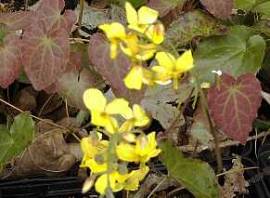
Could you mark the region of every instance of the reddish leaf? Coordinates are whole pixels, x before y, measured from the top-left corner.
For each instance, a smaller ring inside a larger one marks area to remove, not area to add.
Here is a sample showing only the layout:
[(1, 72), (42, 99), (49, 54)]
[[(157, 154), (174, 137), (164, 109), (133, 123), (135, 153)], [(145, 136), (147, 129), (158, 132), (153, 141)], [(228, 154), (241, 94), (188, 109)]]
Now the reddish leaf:
[(55, 82), (62, 73), (66, 71), (68, 61), (69, 57), (69, 48), (68, 35), (67, 31), (63, 28), (56, 29), (50, 32), (46, 32), (46, 28), (45, 28), (43, 23), (33, 25), (29, 30), (26, 30), (24, 35), (23, 42), (23, 63), (26, 74), (36, 90), (40, 90), (48, 87)]
[(227, 74), (223, 74), (221, 77), (221, 81), (219, 85), (214, 87), (210, 87), (208, 94), (208, 100), (210, 113), (216, 125), (225, 133), (230, 137), (241, 142), (243, 145), (246, 141), (249, 133), (252, 129), (252, 123), (256, 116), (257, 110), (260, 106), (262, 100), (260, 83), (253, 74), (246, 74), (239, 77), (235, 79), (231, 76)]
[(38, 21), (43, 21), (48, 32), (51, 28), (56, 28), (63, 27), (70, 32), (71, 29), (73, 24), (75, 24), (76, 20), (76, 15), (74, 11), (68, 10), (66, 10), (62, 15), (61, 12), (63, 11), (65, 4), (64, 0), (42, 0), (38, 8), (37, 9), (37, 16), (35, 20)]
[(178, 7), (182, 8), (186, 0), (150, 0), (148, 4), (148, 6), (158, 11), (161, 18), (167, 14), (176, 7)]
[(85, 90), (91, 87), (97, 87), (102, 81), (102, 80), (99, 75), (98, 75), (94, 72), (92, 72), (87, 69), (84, 69), (80, 72), (76, 70), (73, 70), (66, 73), (60, 78), (56, 84), (57, 92), (66, 97), (67, 97), (68, 103), (69, 105), (74, 106), (78, 108), (83, 109), (85, 108), (82, 98), (82, 96)]
[(221, 19), (225, 19), (229, 18), (232, 13), (233, 5), (233, 0), (200, 0), (203, 5), (205, 6), (208, 11), (216, 17)]
[(105, 39), (102, 34), (97, 33), (92, 36), (89, 45), (89, 55), (90, 61), (95, 67), (95, 68), (104, 78), (110, 85), (115, 95), (119, 97), (123, 97), (127, 99), (133, 103), (139, 103), (143, 95), (143, 91), (132, 91), (127, 88), (124, 84), (123, 80), (129, 69), (130, 62), (124, 55), (120, 54), (114, 61), (110, 59), (109, 52), (109, 44)]
[(9, 34), (8, 36), (7, 34), (3, 40), (3, 42), (0, 46), (0, 86), (4, 88), (6, 88), (18, 77), (20, 68), (20, 58), (21, 54), (20, 47), (20, 41), (19, 37), (15, 35)]
[(11, 30), (17, 30), (24, 29), (30, 25), (31, 23), (31, 17), (33, 16), (34, 12), (30, 11), (17, 11), (19, 12), (5, 13), (0, 13), (0, 23), (7, 25), (8, 29)]

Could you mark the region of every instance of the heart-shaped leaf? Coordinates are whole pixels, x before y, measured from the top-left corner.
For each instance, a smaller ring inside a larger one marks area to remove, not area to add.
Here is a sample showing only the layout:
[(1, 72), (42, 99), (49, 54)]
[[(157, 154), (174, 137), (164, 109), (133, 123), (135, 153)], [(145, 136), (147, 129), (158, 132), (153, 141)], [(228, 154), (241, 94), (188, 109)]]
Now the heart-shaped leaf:
[(69, 60), (69, 44), (68, 40), (69, 36), (67, 32), (64, 28), (60, 28), (47, 32), (43, 22), (36, 25), (25, 31), (23, 39), (23, 63), (26, 74), (36, 90), (41, 90), (52, 85), (67, 68), (67, 64)]
[(233, 5), (233, 0), (200, 0), (203, 5), (205, 6), (208, 11), (216, 17), (222, 19), (226, 19), (230, 17), (232, 13)]
[(6, 13), (0, 13), (0, 23), (7, 25), (8, 29), (11, 30), (17, 30), (24, 29), (30, 25), (31, 25), (32, 21), (31, 22), (31, 17), (33, 17), (34, 12), (30, 11), (16, 11), (18, 12)]
[(248, 136), (252, 129), (252, 125), (253, 121), (256, 117), (257, 111), (260, 106), (262, 98), (261, 93), (261, 87), (259, 82), (253, 74), (246, 74), (239, 77), (235, 79), (231, 76), (227, 74), (222, 74), (219, 84), (210, 88), (208, 94), (208, 102), (210, 113), (216, 125), (226, 134), (230, 137), (241, 142), (243, 144), (247, 141)]
[(21, 62), (20, 58), (21, 54), (21, 50), (20, 45), (21, 41), (17, 35), (10, 34), (8, 35), (2, 36), (5, 38), (2, 38), (2, 42), (0, 45), (0, 61), (1, 59), (0, 66), (0, 86), (4, 88), (6, 88), (18, 77), (20, 69)]
[(61, 13), (63, 10), (65, 6), (65, 1), (63, 0), (53, 0), (55, 1), (47, 0), (42, 0), (40, 3), (39, 7), (37, 9), (37, 13), (35, 17), (34, 21), (41, 21), (46, 24), (45, 25), (47, 31), (48, 31), (52, 28), (61, 28), (59, 27), (65, 28), (69, 33), (71, 29), (73, 24), (75, 24), (76, 20), (76, 16), (75, 12), (71, 10), (66, 10), (62, 15)]
[(219, 197), (219, 191), (217, 182), (216, 177), (212, 168), (205, 162), (195, 159), (187, 158), (169, 142), (162, 142), (159, 147), (162, 149), (161, 156), (162, 161), (168, 169), (169, 176), (175, 179), (179, 182), (196, 197), (201, 198), (215, 198)]
[(1, 125), (0, 126), (0, 165), (4, 164), (13, 158), (13, 157), (18, 155), (31, 143), (34, 136), (35, 129), (34, 122), (30, 116), (26, 113), (22, 113), (15, 117), (13, 124), (12, 123), (11, 127), (9, 131), (5, 126)]
[(200, 82), (213, 82), (215, 75), (212, 71), (215, 70), (220, 70), (228, 73), (235, 77), (239, 76), (246, 73), (256, 73), (261, 66), (264, 57), (266, 44), (263, 38), (258, 35), (254, 35), (254, 32), (250, 29), (246, 27), (242, 26), (233, 26), (229, 34), (225, 36), (219, 36), (211, 37), (207, 39), (199, 44), (197, 49), (194, 54), (195, 64), (194, 70), (197, 74), (197, 76)]
[(90, 62), (92, 63), (97, 72), (101, 74), (107, 82), (108, 82), (112, 89), (114, 94), (118, 97), (123, 97), (132, 102), (133, 103), (139, 103), (143, 96), (143, 91), (137, 91), (129, 90), (124, 84), (123, 80), (128, 71), (129, 71), (130, 63), (127, 57), (120, 53), (115, 60), (112, 60), (109, 55), (109, 43), (107, 42), (102, 34), (96, 33), (91, 37), (89, 45), (89, 50), (88, 48)]

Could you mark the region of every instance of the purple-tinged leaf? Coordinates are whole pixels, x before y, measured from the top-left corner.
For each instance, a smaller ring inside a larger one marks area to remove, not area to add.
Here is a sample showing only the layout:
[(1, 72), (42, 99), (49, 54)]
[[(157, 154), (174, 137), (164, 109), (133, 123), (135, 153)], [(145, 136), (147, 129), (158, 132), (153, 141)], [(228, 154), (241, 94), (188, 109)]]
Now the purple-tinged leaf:
[(19, 30), (24, 29), (30, 25), (32, 23), (31, 18), (34, 14), (34, 12), (30, 11), (16, 11), (18, 12), (6, 13), (0, 13), (0, 23), (1, 23), (5, 24), (8, 28), (8, 29), (12, 31), (15, 30)]
[(68, 105), (74, 106), (81, 109), (85, 109), (84, 102), (83, 104), (82, 96), (85, 90), (91, 87), (96, 87), (103, 82), (99, 75), (87, 69), (83, 69), (81, 72), (77, 70), (73, 70), (66, 73), (60, 78), (56, 84), (56, 86), (57, 92), (66, 97), (68, 101)]
[(21, 52), (20, 41), (19, 37), (15, 35), (9, 34), (4, 37), (3, 40), (2, 44), (0, 44), (0, 86), (4, 88), (6, 88), (18, 77), (20, 69), (21, 61)]
[(65, 28), (68, 32), (70, 32), (73, 24), (75, 24), (76, 20), (76, 16), (75, 12), (71, 10), (66, 10), (62, 15), (61, 12), (63, 11), (65, 4), (64, 0), (42, 0), (39, 6), (36, 11), (37, 13), (36, 21), (43, 21), (43, 23), (45, 23), (46, 30), (48, 31), (52, 28), (57, 28), (61, 27)]
[(233, 0), (200, 0), (201, 2), (211, 14), (218, 18), (223, 19), (227, 19), (231, 16), (233, 7)]
[(97, 72), (101, 74), (111, 87), (114, 93), (118, 97), (123, 97), (127, 99), (133, 103), (139, 103), (143, 96), (143, 91), (133, 91), (128, 89), (124, 84), (123, 80), (125, 76), (129, 71), (130, 63), (127, 57), (120, 53), (115, 60), (112, 60), (109, 55), (109, 43), (107, 42), (102, 34), (97, 33), (92, 36), (90, 40), (89, 47), (89, 55), (90, 61), (94, 66)]
[(243, 144), (247, 141), (248, 136), (252, 129), (252, 122), (256, 117), (257, 111), (260, 106), (262, 98), (261, 93), (261, 87), (259, 82), (256, 78), (254, 74), (245, 74), (235, 79), (231, 76), (227, 74), (223, 74), (218, 85), (210, 88), (208, 94), (208, 101), (210, 113), (217, 127), (221, 129), (224, 133), (233, 139), (239, 141)]
[(23, 63), (26, 74), (36, 90), (41, 90), (52, 85), (67, 68), (67, 64), (69, 60), (69, 44), (68, 40), (69, 36), (67, 32), (64, 28), (55, 29), (54, 31), (48, 32), (46, 30), (43, 23), (39, 23), (41, 24), (36, 24), (29, 29), (25, 31), (23, 42)]
[(158, 11), (160, 16), (161, 17), (162, 17), (169, 13), (169, 12), (177, 7), (178, 7), (182, 8), (186, 0), (150, 0), (148, 4), (149, 7)]

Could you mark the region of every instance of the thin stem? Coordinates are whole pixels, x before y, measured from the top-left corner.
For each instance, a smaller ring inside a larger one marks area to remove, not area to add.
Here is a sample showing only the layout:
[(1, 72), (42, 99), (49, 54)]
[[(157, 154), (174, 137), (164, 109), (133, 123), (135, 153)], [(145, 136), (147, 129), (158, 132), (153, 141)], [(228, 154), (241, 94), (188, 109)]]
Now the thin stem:
[[(35, 119), (43, 122), (56, 127), (59, 128), (64, 129), (69, 131), (71, 130), (63, 126), (49, 121), (38, 117), (34, 115), (30, 114), (30, 118), (31, 117)], [(22, 110), (6, 101), (0, 98), (0, 102), (1, 102), (20, 112), (20, 113), (24, 113), (25, 111)]]
[(78, 22), (79, 28), (81, 28), (83, 15), (84, 9), (84, 0), (80, 0), (80, 10)]
[(199, 85), (198, 87), (198, 83), (196, 83), (199, 91), (200, 93), (200, 97), (203, 108), (204, 113), (207, 118), (209, 125), (210, 129), (210, 133), (211, 133), (214, 139), (215, 147), (215, 151), (217, 163), (217, 172), (219, 173), (221, 172), (223, 168), (223, 164), (220, 150), (218, 137), (216, 131), (214, 127), (208, 110), (208, 106), (207, 102), (206, 97), (201, 87)]

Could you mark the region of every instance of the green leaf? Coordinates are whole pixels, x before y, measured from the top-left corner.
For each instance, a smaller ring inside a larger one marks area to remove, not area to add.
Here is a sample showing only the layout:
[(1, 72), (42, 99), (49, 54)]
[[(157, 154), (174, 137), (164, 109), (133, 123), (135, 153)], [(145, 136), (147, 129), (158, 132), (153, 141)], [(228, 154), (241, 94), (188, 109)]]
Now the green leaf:
[(268, 17), (270, 16), (270, 1), (268, 0), (235, 0), (234, 2), (235, 8), (251, 11), (256, 12), (258, 12)]
[(233, 26), (229, 34), (225, 36), (218, 36), (209, 38), (205, 40), (199, 44), (197, 49), (194, 54), (195, 64), (194, 70), (197, 75), (199, 82), (213, 82), (215, 75), (212, 71), (215, 70), (220, 70), (228, 73), (235, 77), (239, 76), (246, 73), (256, 73), (261, 66), (264, 57), (266, 44), (264, 40), (261, 36), (257, 35), (249, 28), (242, 26)]
[(200, 198), (215, 198), (219, 197), (219, 193), (217, 181), (214, 172), (210, 166), (205, 162), (195, 159), (187, 158), (169, 142), (163, 142), (159, 145), (162, 150), (161, 157), (162, 161), (168, 169), (169, 175), (175, 179), (179, 182), (192, 193), (195, 197)]
[(256, 0), (234, 0), (234, 7), (240, 9), (246, 10), (250, 10), (253, 6), (254, 4), (255, 6)]
[(1, 149), (0, 156), (0, 165), (4, 164), (14, 157), (18, 155), (31, 143), (34, 136), (35, 129), (34, 128), (34, 122), (30, 116), (26, 113), (22, 113), (15, 117), (14, 121), (9, 130), (4, 126), (0, 124), (0, 151)]
[(222, 33), (221, 29), (225, 29), (217, 22), (217, 20), (201, 11), (197, 10), (190, 12), (188, 12), (182, 15), (176, 20), (172, 22), (167, 31), (164, 43), (164, 48), (172, 48), (172, 47), (177, 49), (191, 42), (194, 37), (207, 37), (211, 35), (218, 35)]

